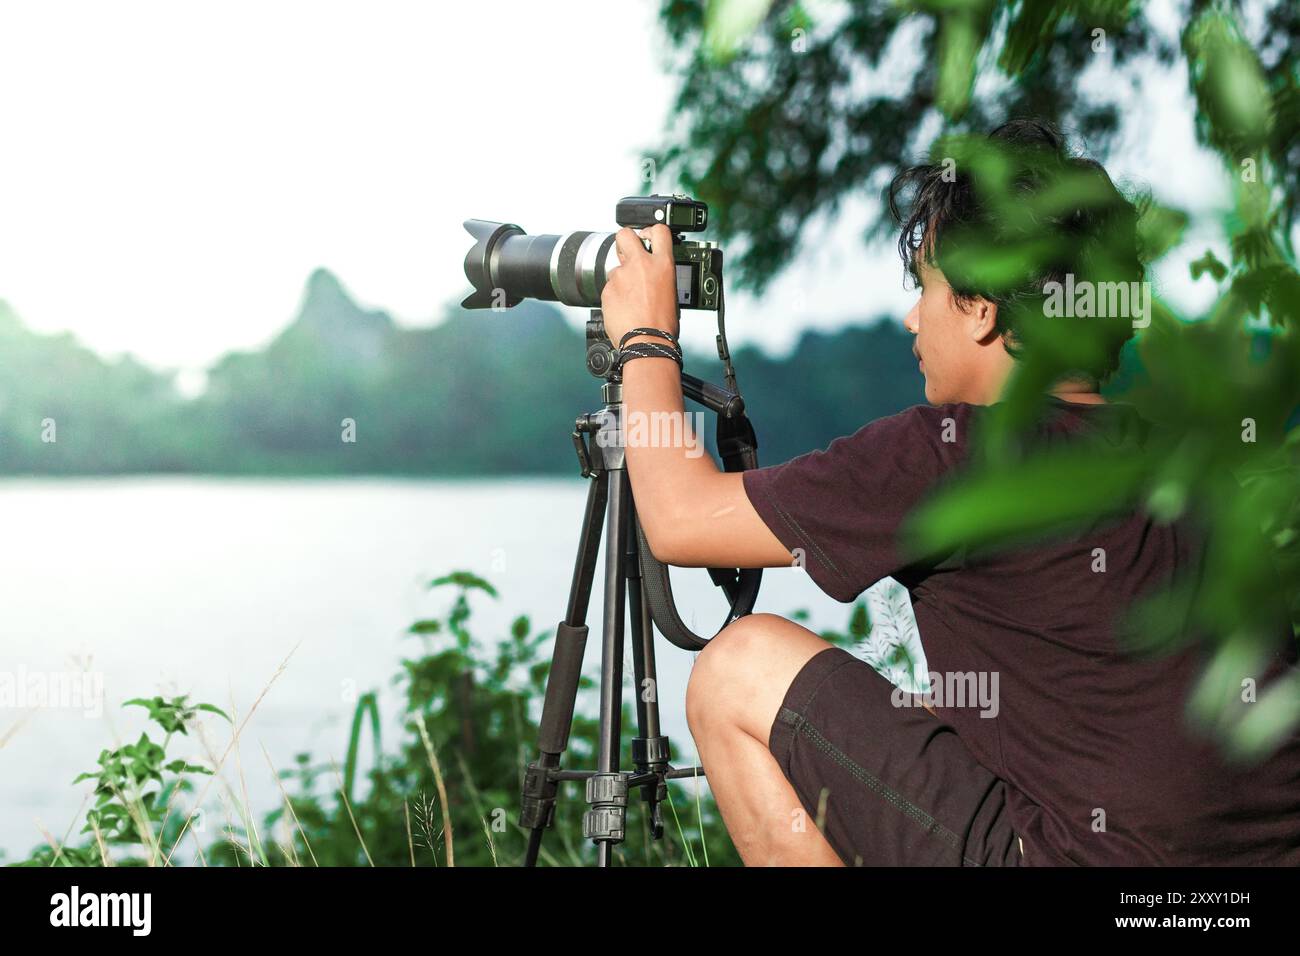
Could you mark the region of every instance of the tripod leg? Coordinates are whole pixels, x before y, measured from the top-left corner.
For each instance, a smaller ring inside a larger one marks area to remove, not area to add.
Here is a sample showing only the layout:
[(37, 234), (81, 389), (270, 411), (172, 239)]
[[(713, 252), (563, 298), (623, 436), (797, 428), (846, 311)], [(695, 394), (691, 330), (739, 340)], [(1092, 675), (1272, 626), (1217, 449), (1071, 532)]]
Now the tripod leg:
[[(635, 535), (635, 507), (629, 508), (628, 529), (628, 600), (630, 611), (630, 636), (633, 654), (638, 736), (632, 740), (633, 765), (638, 773), (651, 772), (658, 774), (666, 770), (671, 759), (668, 737), (661, 734), (653, 627), (648, 600), (643, 593)], [(642, 786), (642, 798), (646, 803), (653, 837), (657, 840), (662, 838), (664, 830), (661, 812), (662, 803), (667, 799), (667, 783), (661, 777), (657, 783)]]
[(627, 794), (627, 777), (619, 772), (621, 741), (622, 688), (624, 648), (625, 578), (624, 552), (627, 546), (627, 520), (631, 499), (627, 471), (619, 468), (607, 472), (609, 480), (609, 502), (606, 517), (606, 558), (600, 690), (600, 729), (597, 771), (587, 782), (587, 798), (591, 807), (583, 823), (586, 834), (598, 844), (598, 866), (610, 866), (613, 845), (624, 840)]
[(539, 756), (526, 770), (521, 804), (520, 825), (530, 831), (524, 864), (529, 867), (536, 864), (544, 831), (553, 821), (558, 785), (550, 773), (558, 767), (567, 745), (572, 723), (588, 632), (585, 622), (594, 575), (608, 493), (608, 472), (601, 471), (593, 478), (589, 488), (565, 619), (558, 626), (539, 727)]

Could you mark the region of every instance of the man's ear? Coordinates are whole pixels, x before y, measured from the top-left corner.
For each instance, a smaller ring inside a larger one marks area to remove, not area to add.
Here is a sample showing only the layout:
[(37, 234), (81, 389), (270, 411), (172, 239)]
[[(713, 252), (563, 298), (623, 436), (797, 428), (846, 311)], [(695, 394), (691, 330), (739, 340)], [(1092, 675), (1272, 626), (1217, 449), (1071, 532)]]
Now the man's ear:
[(971, 339), (980, 344), (985, 344), (999, 335), (997, 328), (998, 305), (982, 297), (975, 299), (968, 314), (968, 328)]

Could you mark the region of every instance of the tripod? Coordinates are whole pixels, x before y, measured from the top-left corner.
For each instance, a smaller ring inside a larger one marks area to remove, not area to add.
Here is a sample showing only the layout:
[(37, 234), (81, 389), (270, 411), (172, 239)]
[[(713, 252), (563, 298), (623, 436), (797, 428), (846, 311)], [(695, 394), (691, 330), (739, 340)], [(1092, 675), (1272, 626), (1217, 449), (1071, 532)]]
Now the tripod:
[[(591, 477), (565, 616), (558, 626), (539, 726), (539, 756), (526, 768), (519, 824), (530, 831), (524, 865), (536, 865), (544, 832), (553, 823), (560, 782), (584, 780), (588, 809), (583, 818), (583, 834), (598, 846), (598, 866), (610, 866), (614, 847), (624, 840), (629, 793), (639, 789), (647, 806), (653, 838), (661, 840), (664, 830), (661, 809), (670, 779), (705, 775), (702, 768), (672, 768), (669, 740), (661, 731), (654, 645), (654, 623), (677, 645), (697, 650), (707, 643), (684, 628), (672, 604), (666, 569), (652, 557), (637, 524), (623, 441), (602, 438), (623, 435), (622, 383), (613, 365), (599, 310), (593, 310), (587, 329), (589, 371), (606, 379), (601, 388), (604, 409), (578, 417), (572, 436), (584, 478)], [(589, 630), (586, 621), (601, 540), (602, 519), (606, 543), (599, 694), (599, 746), (595, 771), (563, 770), (560, 762), (568, 744)], [(683, 392), (719, 413), (719, 449), (729, 470), (755, 466), (754, 441), (739, 394), (683, 375)], [(636, 698), (637, 735), (631, 742), (633, 769), (620, 770), (625, 614), (629, 608)], [(760, 570), (709, 570), (733, 601), (727, 623), (749, 612), (757, 593)]]

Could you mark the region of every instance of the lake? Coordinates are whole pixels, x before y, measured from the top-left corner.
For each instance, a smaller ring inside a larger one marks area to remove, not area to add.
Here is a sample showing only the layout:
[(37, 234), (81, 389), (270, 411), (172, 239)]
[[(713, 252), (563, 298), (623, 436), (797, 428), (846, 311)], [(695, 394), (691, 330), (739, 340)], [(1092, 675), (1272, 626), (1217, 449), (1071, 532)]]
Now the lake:
[[(62, 841), (91, 786), (70, 781), (93, 766), (100, 751), (145, 730), (144, 710), (120, 707), (129, 698), (184, 693), (244, 715), (287, 656), (290, 662), (263, 698), (242, 739), (241, 760), (252, 805), (259, 815), (278, 804), (278, 792), (259, 743), (282, 769), (302, 750), (341, 762), (356, 694), (378, 688), (386, 721), (397, 721), (398, 706), (391, 682), (401, 655), (418, 649), (405, 632), (412, 620), (445, 612), (452, 590), (427, 591), (427, 581), (454, 568), (477, 572), (499, 588), (500, 600), (476, 596), (471, 629), (482, 640), (505, 634), (513, 617), (526, 612), (537, 630), (552, 630), (564, 611), (587, 482), (577, 478), (432, 481), (428, 480), (250, 480), (181, 477), (0, 481), (4, 534), (0, 546), (0, 674), (71, 673), (88, 660), (92, 674), (102, 675), (103, 707), (0, 707), (0, 845), (10, 861), (25, 857), (46, 829)], [(767, 571), (758, 609), (786, 614), (803, 607), (813, 628), (844, 628), (849, 609), (827, 597), (797, 568)], [(680, 765), (693, 757), (682, 701), (693, 656), (658, 638), (663, 723)], [(704, 570), (674, 570), (673, 583), (684, 619), (700, 632), (713, 632), (726, 607)], [(588, 673), (598, 669), (599, 626), (588, 641)], [(600, 588), (597, 584), (587, 622), (600, 621)]]

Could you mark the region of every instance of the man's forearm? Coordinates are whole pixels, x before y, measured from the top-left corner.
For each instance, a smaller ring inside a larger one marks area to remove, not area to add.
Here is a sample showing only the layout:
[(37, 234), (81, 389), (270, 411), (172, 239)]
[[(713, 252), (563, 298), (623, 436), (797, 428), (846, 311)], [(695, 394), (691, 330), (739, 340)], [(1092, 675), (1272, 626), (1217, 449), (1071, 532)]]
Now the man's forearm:
[(638, 515), (653, 551), (657, 545), (662, 549), (678, 525), (677, 508), (700, 484), (719, 471), (711, 456), (704, 453), (700, 437), (693, 432), (685, 412), (679, 370), (675, 362), (662, 358), (643, 358), (629, 361), (623, 369), (624, 430), (626, 459)]

